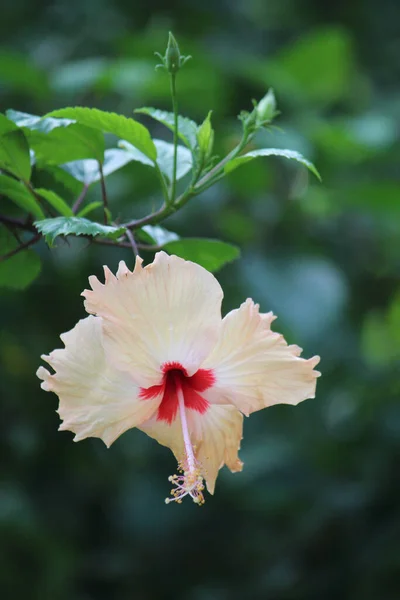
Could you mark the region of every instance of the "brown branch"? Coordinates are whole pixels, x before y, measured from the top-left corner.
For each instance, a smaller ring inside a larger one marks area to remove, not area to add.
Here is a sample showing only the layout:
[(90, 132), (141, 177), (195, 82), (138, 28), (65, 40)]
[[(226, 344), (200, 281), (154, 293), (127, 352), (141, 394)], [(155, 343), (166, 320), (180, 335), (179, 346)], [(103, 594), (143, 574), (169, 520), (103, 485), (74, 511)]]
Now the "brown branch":
[(36, 243), (40, 240), (41, 236), (42, 235), (38, 233), (33, 237), (29, 240), (6, 254), (0, 257), (0, 262), (4, 261), (19, 253), (21, 251)]
[(88, 192), (89, 186), (88, 184), (84, 184), (84, 186), (80, 194), (75, 202), (72, 207), (72, 211), (75, 215), (77, 213)]
[(135, 258), (139, 255), (138, 247), (132, 233), (128, 228), (126, 231), (126, 235), (128, 238), (132, 248)]
[(22, 229), (36, 233), (36, 229), (32, 223), (28, 221), (24, 221), (20, 219), (3, 215), (0, 215), (0, 222), (8, 226), (16, 228)]

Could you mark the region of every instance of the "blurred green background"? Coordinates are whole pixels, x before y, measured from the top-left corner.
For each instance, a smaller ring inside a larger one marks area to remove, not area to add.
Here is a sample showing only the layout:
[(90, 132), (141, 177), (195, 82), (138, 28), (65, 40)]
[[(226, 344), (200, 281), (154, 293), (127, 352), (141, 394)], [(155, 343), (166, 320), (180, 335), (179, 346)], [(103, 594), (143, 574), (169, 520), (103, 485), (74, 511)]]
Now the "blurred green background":
[[(249, 295), (280, 317), (275, 327), (291, 341), (304, 347), (306, 357), (321, 354), (317, 398), (295, 407), (275, 406), (246, 419), (241, 456), (246, 465), (242, 475), (221, 471), (215, 494), (201, 509), (187, 502), (180, 506), (163, 504), (169, 488), (167, 476), (175, 472), (173, 455), (137, 430), (124, 434), (109, 450), (96, 438), (73, 445), (71, 433), (58, 433), (57, 398), (41, 392), (35, 373), (41, 355), (60, 345), (58, 335), (84, 316), (81, 294), (91, 273), (99, 275), (105, 262), (114, 270), (121, 257), (132, 265), (131, 252), (59, 241), (51, 252), (42, 244), (35, 248), (43, 260), (42, 275), (25, 292), (1, 291), (0, 304), (0, 462), (0, 597), (5, 600), (179, 600), (397, 600), (400, 596), (400, 505), (398, 488), (400, 361), (400, 49), (398, 0), (322, 3), (317, 0), (201, 0), (148, 0), (144, 2), (2, 0), (0, 27), (0, 106), (38, 114), (67, 105), (81, 104), (131, 114), (132, 109), (146, 104), (170, 109), (168, 77), (154, 70), (154, 50), (164, 51), (169, 28), (176, 34), (183, 52), (194, 57), (178, 78), (180, 112), (201, 122), (211, 108), (219, 153), (228, 152), (241, 132), (236, 115), (273, 86), (278, 100), (280, 130), (260, 134), (254, 145), (295, 148), (315, 162), (324, 179), (321, 185), (301, 167), (278, 159), (260, 159), (236, 171), (164, 224), (184, 235), (216, 237), (241, 245), (243, 257), (217, 274), (225, 290), (224, 311), (232, 309)], [(144, 166), (133, 162), (107, 179), (113, 213), (137, 218), (161, 201), (153, 171)], [(161, 127), (143, 120), (159, 138), (171, 139)]]

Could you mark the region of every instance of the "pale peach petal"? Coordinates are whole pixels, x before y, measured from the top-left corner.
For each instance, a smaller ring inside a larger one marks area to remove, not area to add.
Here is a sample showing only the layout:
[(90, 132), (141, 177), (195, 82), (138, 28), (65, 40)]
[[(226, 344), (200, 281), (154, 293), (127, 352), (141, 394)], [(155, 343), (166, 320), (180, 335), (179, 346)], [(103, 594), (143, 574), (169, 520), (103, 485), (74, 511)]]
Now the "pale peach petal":
[(213, 370), (216, 380), (214, 386), (204, 394), (208, 401), (221, 404), (232, 403), (246, 415), (271, 405), (282, 403), (295, 405), (304, 400), (315, 396), (316, 378), (320, 374), (312, 369), (319, 361), (319, 356), (306, 360), (300, 358), (301, 349), (297, 346), (288, 346), (282, 335), (271, 331), (270, 326), (274, 318), (272, 313), (260, 314), (258, 307), (249, 298), (241, 307), (228, 313), (223, 319), (220, 340), (202, 366), (202, 368)]
[(70, 331), (60, 336), (65, 345), (64, 349), (56, 349), (48, 356), (41, 357), (56, 371), (52, 375), (46, 368), (40, 367), (37, 372), (38, 377), (43, 380), (41, 387), (47, 391), (53, 391), (59, 396), (60, 402), (58, 412), (63, 422), (59, 429), (73, 431), (76, 435), (74, 440), (78, 441), (87, 437), (100, 437), (108, 447), (125, 431), (148, 419), (158, 408), (162, 398), (143, 400), (138, 398), (139, 389), (130, 374), (118, 371), (107, 362), (102, 343), (102, 319), (91, 316), (81, 321)]
[(206, 482), (209, 493), (213, 494), (219, 470), (225, 463), (232, 472), (242, 471), (243, 465), (238, 456), (243, 429), (243, 415), (233, 406), (211, 405), (203, 415), (195, 411), (188, 411), (188, 422), (192, 440), (195, 447), (195, 455), (199, 462), (202, 474)]
[(143, 268), (138, 257), (133, 274), (121, 261), (116, 277), (106, 268), (104, 285), (95, 277), (90, 278), (91, 290), (84, 290), (86, 310), (103, 318), (104, 343), (107, 354), (117, 367), (130, 372), (141, 387), (149, 387), (161, 382), (161, 365), (168, 362), (179, 362), (186, 370), (189, 376), (196, 372), (217, 341), (221, 324), (220, 308), (223, 295), (221, 287), (213, 275), (196, 264), (159, 251), (153, 263)]
[[(238, 456), (243, 427), (243, 416), (234, 406), (227, 406), (211, 405), (204, 415), (188, 408), (186, 411), (191, 441), (194, 447), (195, 455), (200, 465), (201, 474), (206, 481), (208, 490), (212, 495), (214, 491), (215, 483), (219, 469), (225, 464), (234, 472), (241, 471), (243, 466)], [(171, 425), (154, 417), (137, 427), (161, 444), (170, 448), (174, 454), (178, 462), (185, 462), (185, 450), (179, 413)]]

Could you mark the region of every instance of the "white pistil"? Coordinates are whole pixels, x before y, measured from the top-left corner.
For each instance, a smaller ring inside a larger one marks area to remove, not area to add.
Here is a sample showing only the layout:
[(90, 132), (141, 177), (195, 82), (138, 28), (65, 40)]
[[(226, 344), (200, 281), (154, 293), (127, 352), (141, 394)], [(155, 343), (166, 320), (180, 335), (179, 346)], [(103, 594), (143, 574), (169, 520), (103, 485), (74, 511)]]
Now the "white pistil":
[(200, 468), (195, 456), (193, 446), (190, 437), (186, 415), (184, 396), (181, 384), (178, 378), (175, 378), (175, 386), (178, 402), (185, 452), (185, 460), (178, 464), (179, 471), (184, 473), (181, 475), (173, 475), (168, 478), (176, 487), (171, 490), (171, 497), (164, 500), (167, 504), (173, 501), (180, 503), (186, 495), (190, 495), (196, 504), (201, 505), (205, 502), (203, 494), (204, 486)]

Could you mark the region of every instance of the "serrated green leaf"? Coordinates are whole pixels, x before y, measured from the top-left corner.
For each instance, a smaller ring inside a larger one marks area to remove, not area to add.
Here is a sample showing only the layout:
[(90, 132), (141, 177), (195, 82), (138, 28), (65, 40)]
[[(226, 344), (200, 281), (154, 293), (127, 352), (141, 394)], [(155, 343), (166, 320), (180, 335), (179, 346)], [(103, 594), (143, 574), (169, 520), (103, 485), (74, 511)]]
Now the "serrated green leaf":
[(6, 196), (21, 208), (39, 219), (45, 218), (45, 215), (37, 201), (31, 192), (20, 182), (5, 175), (0, 175), (0, 194)]
[(82, 235), (99, 236), (113, 239), (117, 239), (126, 231), (126, 227), (120, 227), (104, 225), (97, 223), (81, 217), (57, 217), (50, 219), (45, 219), (40, 221), (36, 221), (34, 224), (38, 231), (44, 235), (47, 245), (52, 246), (56, 237), (61, 236), (75, 235), (77, 236)]
[[(100, 172), (98, 162), (92, 159), (88, 159), (84, 160), (74, 161), (65, 164), (60, 167), (76, 179), (88, 185), (100, 180)], [(103, 173), (105, 177), (112, 173), (121, 168), (133, 160), (124, 150), (113, 148), (105, 151), (103, 167)], [(135, 149), (142, 156), (153, 166), (153, 162), (139, 151)]]
[(320, 180), (322, 180), (315, 166), (311, 162), (306, 159), (297, 151), (287, 150), (272, 148), (267, 148), (249, 152), (246, 154), (235, 158), (225, 165), (225, 173), (229, 173), (238, 167), (255, 158), (262, 156), (275, 156), (282, 157), (299, 162), (305, 166)]
[(0, 136), (0, 169), (3, 169), (11, 173), (20, 179), (27, 181), (29, 181), (31, 173), (31, 168), (29, 146), (24, 134), (22, 130), (14, 130)]
[(189, 238), (170, 242), (165, 245), (163, 249), (170, 253), (199, 264), (211, 272), (215, 272), (227, 263), (237, 259), (240, 255), (239, 247), (217, 240), (194, 238)]
[[(157, 157), (156, 162), (163, 173), (171, 180), (172, 178), (173, 164), (174, 148), (173, 144), (166, 142), (162, 140), (154, 139), (154, 143), (157, 150)], [(178, 180), (185, 176), (192, 168), (192, 155), (189, 149), (182, 146), (178, 145), (177, 152), (177, 169), (176, 178)], [(130, 156), (132, 161), (136, 161), (154, 167), (154, 162), (149, 160), (146, 156), (125, 140), (121, 140), (118, 145)]]
[(150, 245), (157, 245), (161, 247), (168, 243), (179, 239), (179, 236), (177, 234), (157, 225), (156, 226), (146, 225), (137, 231), (138, 238)]
[(77, 217), (83, 217), (92, 212), (98, 208), (103, 206), (103, 203), (99, 201), (93, 201), (83, 208), (77, 213)]
[(25, 128), (32, 130), (36, 130), (44, 133), (48, 133), (54, 129), (60, 127), (67, 127), (76, 122), (72, 119), (67, 119), (46, 117), (42, 117), (18, 111), (12, 109), (8, 109), (5, 114), (9, 120), (15, 123), (18, 127)]
[[(40, 273), (41, 265), (39, 257), (33, 250), (26, 249), (11, 257), (4, 260), (0, 261), (0, 286), (15, 289), (23, 289), (29, 285)], [(18, 247), (18, 242), (5, 227), (0, 227), (0, 257), (4, 256)]]
[[(189, 149), (194, 150), (197, 145), (197, 125), (194, 121), (182, 116), (178, 116), (178, 133), (179, 137)], [(164, 111), (150, 107), (144, 107), (135, 110), (135, 113), (144, 114), (151, 117), (164, 125), (172, 131), (174, 130), (174, 114), (170, 112)]]
[(88, 158), (94, 158), (102, 162), (104, 158), (105, 143), (103, 134), (95, 129), (80, 124), (74, 123), (66, 127), (53, 128), (48, 134), (38, 130), (26, 130), (30, 145), (35, 153), (37, 162), (39, 167), (47, 165), (58, 165), (72, 161)]
[(113, 134), (120, 138), (128, 141), (131, 143), (152, 160), (156, 160), (156, 150), (148, 130), (142, 125), (133, 119), (115, 113), (102, 111), (98, 109), (94, 109), (82, 107), (70, 107), (51, 112), (45, 117), (58, 117), (75, 119), (78, 123), (104, 132)]
[(39, 189), (35, 189), (35, 193), (46, 199), (49, 203), (57, 212), (66, 217), (73, 216), (72, 208), (57, 194), (54, 191), (41, 188), (37, 188)]

